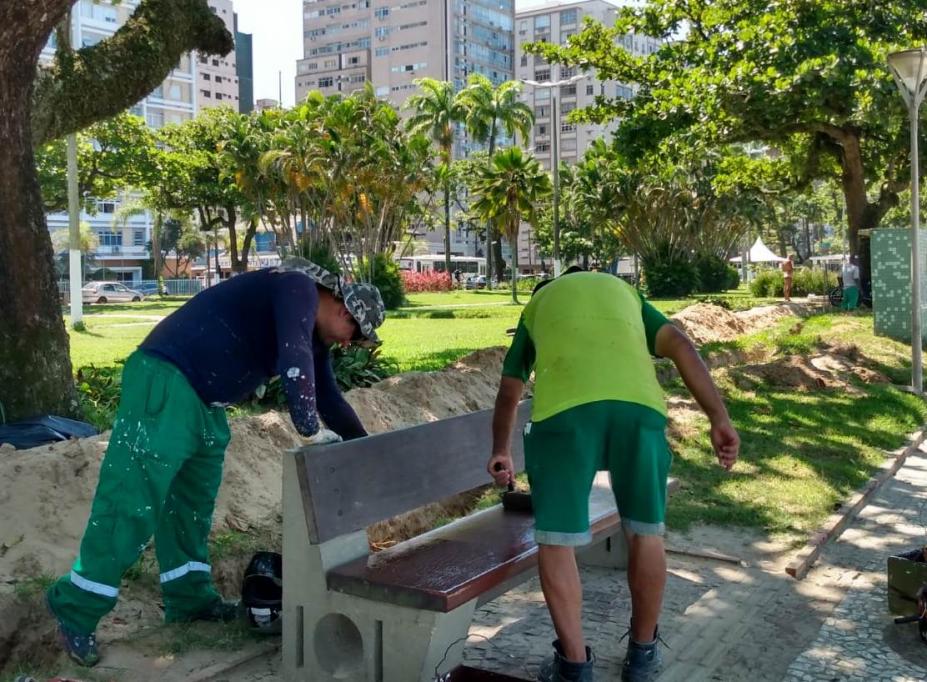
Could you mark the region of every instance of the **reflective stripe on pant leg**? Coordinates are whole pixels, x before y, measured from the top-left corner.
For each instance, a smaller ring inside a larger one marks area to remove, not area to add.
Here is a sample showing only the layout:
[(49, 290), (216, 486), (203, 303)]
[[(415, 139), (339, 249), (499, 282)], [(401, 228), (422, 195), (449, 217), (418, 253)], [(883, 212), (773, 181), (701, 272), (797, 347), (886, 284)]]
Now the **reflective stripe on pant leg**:
[(160, 583), (166, 583), (181, 578), (191, 572), (197, 571), (210, 573), (211, 569), (211, 565), (200, 562), (191, 561), (181, 566), (160, 574)]
[(79, 575), (76, 571), (72, 570), (69, 575), (69, 579), (72, 584), (82, 590), (110, 598), (117, 598), (119, 593), (119, 588), (111, 586), (89, 580)]

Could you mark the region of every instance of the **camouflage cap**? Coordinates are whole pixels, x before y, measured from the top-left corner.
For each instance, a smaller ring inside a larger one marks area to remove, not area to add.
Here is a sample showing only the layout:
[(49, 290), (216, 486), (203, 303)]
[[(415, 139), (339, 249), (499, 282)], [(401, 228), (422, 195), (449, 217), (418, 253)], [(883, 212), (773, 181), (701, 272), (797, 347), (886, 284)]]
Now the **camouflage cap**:
[(298, 257), (291, 257), (283, 260), (280, 266), (274, 269), (279, 272), (290, 271), (296, 271), (304, 273), (318, 284), (326, 288), (339, 297), (344, 298), (341, 291), (342, 285), (340, 276), (306, 259)]
[(383, 323), (385, 316), (385, 307), (379, 291), (374, 285), (366, 283), (341, 283), (341, 295), (346, 307), (358, 324), (360, 332), (366, 340), (375, 344), (379, 344), (380, 340), (374, 330)]

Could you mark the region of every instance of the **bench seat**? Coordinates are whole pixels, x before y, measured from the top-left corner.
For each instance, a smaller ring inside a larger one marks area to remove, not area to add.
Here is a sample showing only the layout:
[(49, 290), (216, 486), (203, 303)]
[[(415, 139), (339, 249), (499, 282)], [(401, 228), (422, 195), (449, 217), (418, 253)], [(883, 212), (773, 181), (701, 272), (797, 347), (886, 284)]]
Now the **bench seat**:
[[(481, 605), (501, 593), (511, 580), (536, 569), (538, 549), (533, 536), (533, 515), (525, 513), (506, 511), (497, 505), (385, 550), (343, 564), (327, 571), (328, 589), (369, 599), (413, 608), (447, 613), (476, 597)], [(590, 523), (594, 544), (619, 532), (619, 518), (606, 474), (599, 474), (590, 496)]]

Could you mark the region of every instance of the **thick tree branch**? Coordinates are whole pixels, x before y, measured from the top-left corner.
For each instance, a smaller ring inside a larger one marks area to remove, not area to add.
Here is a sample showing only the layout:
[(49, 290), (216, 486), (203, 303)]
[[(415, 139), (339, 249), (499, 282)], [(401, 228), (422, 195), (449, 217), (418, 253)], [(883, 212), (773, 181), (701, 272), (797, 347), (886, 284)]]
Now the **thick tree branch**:
[(226, 54), (234, 48), (233, 40), (222, 21), (212, 13), (205, 0), (143, 0), (127, 23), (110, 38), (76, 52), (71, 64), (56, 63), (52, 68), (39, 70), (34, 90), (32, 128), (34, 146), (86, 127), (95, 122), (115, 115), (141, 100), (163, 81), (185, 53), (193, 49), (209, 54)]

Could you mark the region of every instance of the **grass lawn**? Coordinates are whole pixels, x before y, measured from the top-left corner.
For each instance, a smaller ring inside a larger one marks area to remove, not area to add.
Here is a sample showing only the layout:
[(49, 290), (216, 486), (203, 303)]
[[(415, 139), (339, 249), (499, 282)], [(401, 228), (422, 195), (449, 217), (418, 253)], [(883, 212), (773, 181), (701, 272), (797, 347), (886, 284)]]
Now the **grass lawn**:
[[(698, 420), (697, 427), (674, 442), (675, 457), (672, 472), (683, 484), (669, 504), (668, 525), (682, 529), (695, 522), (752, 526), (787, 535), (806, 534), (819, 526), (828, 515), (869, 479), (884, 460), (884, 452), (902, 445), (904, 435), (915, 430), (927, 420), (926, 402), (891, 385), (857, 383), (858, 396), (838, 389), (804, 392), (770, 386), (751, 391), (741, 390), (728, 381), (722, 385), (733, 422), (743, 438), (741, 460), (730, 474), (718, 466), (709, 446), (706, 419)], [(827, 342), (854, 343), (875, 367), (895, 381), (905, 383), (910, 371), (909, 346), (872, 335), (872, 315), (853, 316), (830, 314), (810, 318), (801, 325), (787, 319), (779, 328), (738, 341), (735, 345), (745, 348), (761, 346), (778, 354), (806, 355)], [(669, 389), (670, 394), (688, 396), (678, 380)]]

